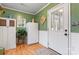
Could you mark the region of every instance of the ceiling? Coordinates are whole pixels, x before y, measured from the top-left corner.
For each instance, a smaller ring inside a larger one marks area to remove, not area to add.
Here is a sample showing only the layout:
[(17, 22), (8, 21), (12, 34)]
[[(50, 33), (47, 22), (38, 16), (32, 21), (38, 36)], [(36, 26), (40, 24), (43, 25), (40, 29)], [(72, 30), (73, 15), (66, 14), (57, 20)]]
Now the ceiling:
[(42, 8), (48, 4), (49, 3), (2, 3), (1, 5), (7, 8), (19, 11), (31, 14), (35, 15), (33, 14), (35, 14)]

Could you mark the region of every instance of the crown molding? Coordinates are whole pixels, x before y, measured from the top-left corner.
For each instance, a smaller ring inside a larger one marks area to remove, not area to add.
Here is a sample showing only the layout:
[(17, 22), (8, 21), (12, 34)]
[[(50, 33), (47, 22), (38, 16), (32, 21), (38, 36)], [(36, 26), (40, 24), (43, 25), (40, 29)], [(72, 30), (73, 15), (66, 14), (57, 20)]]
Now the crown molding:
[(2, 7), (8, 9), (16, 11), (21, 12), (28, 14), (35, 15), (33, 13), (27, 12), (20, 10), (19, 10), (12, 8), (6, 7), (2, 5)]
[(49, 5), (51, 3), (49, 3), (47, 4), (39, 10), (33, 15), (35, 15), (41, 11)]

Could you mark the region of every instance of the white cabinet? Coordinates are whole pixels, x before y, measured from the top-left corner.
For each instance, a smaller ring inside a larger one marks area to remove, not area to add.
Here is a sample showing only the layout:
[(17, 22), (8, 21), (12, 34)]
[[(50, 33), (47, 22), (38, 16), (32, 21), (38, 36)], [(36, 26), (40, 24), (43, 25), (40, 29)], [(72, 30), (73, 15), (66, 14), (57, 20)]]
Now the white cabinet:
[(16, 47), (16, 20), (14, 19), (2, 18), (0, 18), (0, 47), (7, 49), (17, 48)]
[(39, 42), (38, 41), (38, 23), (33, 23), (29, 22), (29, 24), (28, 22), (26, 26), (27, 34), (27, 39), (26, 40), (27, 44), (31, 44)]
[(3, 47), (2, 42), (3, 44), (2, 39), (2, 28), (0, 26), (0, 47)]

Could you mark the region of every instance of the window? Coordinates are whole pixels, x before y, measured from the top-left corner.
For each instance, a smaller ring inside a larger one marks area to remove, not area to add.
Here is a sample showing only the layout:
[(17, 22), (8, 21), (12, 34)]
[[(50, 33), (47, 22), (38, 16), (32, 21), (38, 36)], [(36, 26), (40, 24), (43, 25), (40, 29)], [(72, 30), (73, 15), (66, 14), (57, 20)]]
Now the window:
[(63, 29), (63, 9), (58, 9), (60, 10), (57, 10), (52, 13), (52, 18), (51, 16), (52, 20), (51, 23), (52, 21), (51, 25), (51, 29), (54, 31), (58, 31)]

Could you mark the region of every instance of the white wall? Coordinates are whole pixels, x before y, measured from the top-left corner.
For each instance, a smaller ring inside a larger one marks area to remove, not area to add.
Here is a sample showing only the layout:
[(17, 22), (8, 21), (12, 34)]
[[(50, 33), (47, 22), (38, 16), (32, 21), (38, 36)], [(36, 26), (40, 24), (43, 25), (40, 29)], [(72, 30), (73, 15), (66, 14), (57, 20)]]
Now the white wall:
[(74, 55), (78, 54), (79, 56), (79, 33), (71, 33), (71, 54)]
[(48, 47), (48, 31), (39, 31), (39, 43), (44, 46), (47, 47)]

